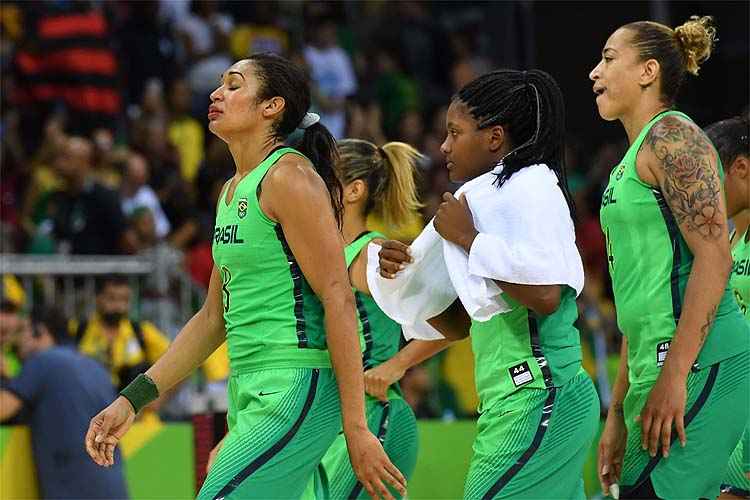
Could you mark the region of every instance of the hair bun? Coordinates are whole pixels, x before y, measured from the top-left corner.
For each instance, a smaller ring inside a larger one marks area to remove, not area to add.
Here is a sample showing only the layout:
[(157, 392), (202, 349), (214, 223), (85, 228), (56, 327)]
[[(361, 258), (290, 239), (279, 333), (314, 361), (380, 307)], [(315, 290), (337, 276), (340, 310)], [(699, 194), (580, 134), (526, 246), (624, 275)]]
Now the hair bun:
[(674, 29), (675, 35), (684, 52), (686, 63), (686, 70), (693, 75), (697, 75), (699, 70), (699, 66), (710, 57), (716, 40), (716, 29), (713, 17), (709, 16), (691, 16), (690, 20), (679, 26)]

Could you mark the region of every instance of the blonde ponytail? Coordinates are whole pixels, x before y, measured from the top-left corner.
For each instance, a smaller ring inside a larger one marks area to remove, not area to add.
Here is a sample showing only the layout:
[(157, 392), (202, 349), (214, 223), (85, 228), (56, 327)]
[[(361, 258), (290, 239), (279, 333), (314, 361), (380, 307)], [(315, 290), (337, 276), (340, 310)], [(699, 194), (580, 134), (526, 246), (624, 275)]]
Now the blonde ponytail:
[(416, 149), (407, 144), (399, 142), (389, 142), (381, 148), (370, 142), (358, 139), (345, 139), (337, 142), (339, 157), (336, 166), (337, 175), (344, 186), (356, 180), (363, 180), (367, 185), (368, 198), (364, 208), (365, 216), (373, 212), (381, 219), (387, 227), (397, 227), (410, 223), (422, 205), (418, 200), (415, 178), (417, 163), (422, 156)]
[(383, 190), (378, 199), (375, 199), (374, 210), (383, 220), (386, 225), (397, 227), (410, 221), (412, 216), (423, 206), (418, 199), (415, 178), (417, 163), (423, 156), (413, 147), (403, 142), (389, 142), (380, 149), (385, 155), (384, 162), (387, 175)]
[(700, 65), (710, 57), (716, 40), (716, 29), (713, 17), (709, 16), (691, 16), (690, 20), (679, 26), (674, 29), (675, 36), (683, 50), (686, 62), (686, 71), (694, 75), (698, 75)]

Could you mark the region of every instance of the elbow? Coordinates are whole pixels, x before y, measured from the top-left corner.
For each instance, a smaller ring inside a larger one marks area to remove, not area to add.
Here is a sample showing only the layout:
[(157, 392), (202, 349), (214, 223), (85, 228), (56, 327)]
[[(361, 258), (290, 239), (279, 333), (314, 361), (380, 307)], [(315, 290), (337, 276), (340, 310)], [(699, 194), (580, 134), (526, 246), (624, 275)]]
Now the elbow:
[(733, 264), (733, 258), (728, 245), (720, 247), (722, 248), (714, 248), (712, 252), (695, 253), (695, 262), (694, 266), (699, 265), (705, 266), (713, 271), (714, 275), (719, 277), (725, 284), (729, 279), (732, 272)]
[(352, 288), (349, 283), (344, 283), (336, 282), (330, 285), (324, 293), (319, 296), (321, 303), (326, 314), (333, 312), (337, 315), (340, 311), (349, 310), (356, 311), (356, 305)]
[(530, 308), (539, 315), (548, 316), (557, 311), (560, 305), (561, 299), (559, 286), (550, 287), (550, 288), (538, 296)]
[(441, 331), (441, 334), (447, 339), (451, 341), (459, 341), (464, 339), (469, 336), (469, 330), (461, 329), (453, 329), (445, 331)]

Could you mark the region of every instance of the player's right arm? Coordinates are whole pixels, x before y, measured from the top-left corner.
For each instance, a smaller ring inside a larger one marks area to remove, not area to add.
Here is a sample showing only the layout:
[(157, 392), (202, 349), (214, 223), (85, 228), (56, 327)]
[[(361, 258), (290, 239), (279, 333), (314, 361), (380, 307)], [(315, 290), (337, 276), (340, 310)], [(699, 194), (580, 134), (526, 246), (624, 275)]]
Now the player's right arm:
[(432, 357), (454, 343), (456, 341), (449, 339), (441, 339), (439, 340), (413, 340), (391, 358), (377, 366), (368, 370), (364, 373), (365, 391), (372, 396), (384, 402), (388, 401), (388, 388), (402, 378), (407, 370)]
[[(212, 272), (206, 300), (201, 308), (186, 324), (164, 354), (146, 373), (156, 385), (159, 393), (163, 394), (182, 380), (206, 360), (209, 355), (225, 340), (225, 330), (221, 292), (221, 281), (215, 267)], [(86, 450), (97, 465), (107, 466), (114, 464), (114, 447), (130, 427), (135, 417), (134, 408), (126, 398), (119, 396), (116, 400), (92, 419), (85, 440)]]
[(618, 497), (615, 492), (610, 491), (611, 486), (618, 483), (620, 477), (627, 436), (624, 418), (623, 403), (629, 387), (628, 374), (628, 357), (627, 338), (623, 337), (621, 347), (620, 362), (612, 393), (610, 406), (604, 428), (600, 439), (598, 453), (598, 466), (597, 470), (603, 493)]

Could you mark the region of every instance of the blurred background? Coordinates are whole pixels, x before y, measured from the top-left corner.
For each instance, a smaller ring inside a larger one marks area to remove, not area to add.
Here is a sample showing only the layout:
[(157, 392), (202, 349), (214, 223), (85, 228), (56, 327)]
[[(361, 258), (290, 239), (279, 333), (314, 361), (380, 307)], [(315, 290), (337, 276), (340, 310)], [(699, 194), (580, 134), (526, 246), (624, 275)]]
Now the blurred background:
[[(425, 205), (422, 216), (397, 232), (372, 219), (372, 226), (408, 243), (432, 216), (443, 193), (459, 187), (449, 182), (439, 147), (444, 138), (444, 115), (452, 93), (476, 77), (498, 67), (543, 69), (556, 77), (566, 99), (568, 180), (578, 206), (577, 239), (586, 270), (586, 287), (578, 302), (585, 366), (596, 382), (605, 409), (616, 368), (619, 342), (598, 215), (601, 194), (611, 169), (628, 147), (621, 126), (599, 119), (588, 77), (608, 36), (626, 22), (648, 19), (675, 26), (694, 14), (715, 16), (718, 26), (718, 47), (697, 78), (688, 78), (678, 105), (701, 126), (748, 111), (750, 3), (713, 1), (544, 2), (362, 1), (358, 2), (157, 0), (125, 1), (3, 1), (0, 5), (1, 139), (0, 166), (0, 240), (2, 281), (2, 376), (10, 379), (21, 369), (17, 346), (21, 320), (40, 303), (54, 303), (64, 311), (70, 340), (82, 354), (103, 362), (116, 389), (155, 360), (202, 302), (212, 267), (211, 248), (215, 205), (222, 185), (235, 171), (225, 144), (207, 132), (208, 97), (222, 72), (235, 61), (255, 52), (277, 52), (307, 67), (313, 87), (314, 109), (337, 138), (356, 137), (382, 144), (394, 140), (411, 143), (426, 155), (420, 166), (420, 193)], [(146, 413), (139, 437), (122, 448), (132, 498), (190, 498), (201, 484), (208, 452), (224, 431), (226, 352), (220, 349), (192, 378)], [(406, 397), (421, 419), (422, 449), (410, 496), (416, 499), (459, 496), (474, 429), (476, 406), (470, 345), (464, 341), (407, 374), (402, 383)], [(0, 434), (0, 497), (33, 497), (38, 494), (24, 427), (5, 427)], [(587, 465), (587, 493), (595, 495), (591, 466)]]

